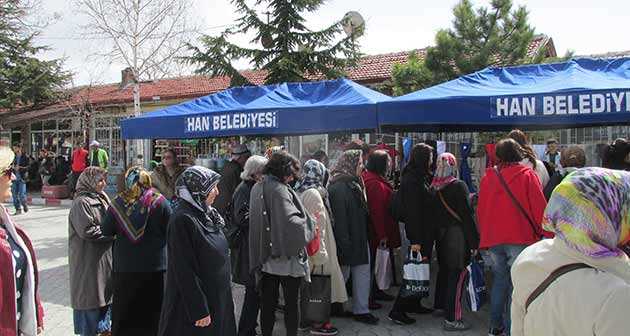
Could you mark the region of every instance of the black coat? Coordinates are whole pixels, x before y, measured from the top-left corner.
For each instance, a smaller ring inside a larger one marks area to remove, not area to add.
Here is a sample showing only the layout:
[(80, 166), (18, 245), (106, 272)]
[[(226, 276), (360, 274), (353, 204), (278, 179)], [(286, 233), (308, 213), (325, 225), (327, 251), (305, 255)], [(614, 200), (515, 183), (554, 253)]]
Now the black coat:
[(337, 252), (340, 265), (353, 266), (369, 264), (368, 248), (369, 240), (369, 211), (364, 197), (363, 192), (357, 179), (349, 178), (341, 178), (329, 185), (329, 197), (331, 206), (332, 214), (335, 220), (333, 229), (335, 238), (337, 245)]
[(430, 176), (421, 176), (413, 170), (408, 169), (403, 172), (399, 192), (402, 193), (403, 217), (405, 220), (405, 229), (407, 237), (412, 244), (418, 244), (422, 245), (421, 255), (431, 257), (434, 241), (434, 223), (433, 214), (435, 210), (435, 196), (429, 191), (430, 183)]
[(221, 172), (221, 178), (218, 185), (219, 193), (213, 205), (219, 212), (223, 218), (227, 218), (229, 207), (232, 201), (233, 194), (236, 188), (241, 182), (240, 174), (242, 173), (243, 169), (237, 161), (228, 161)]
[(569, 175), (568, 171), (564, 174), (557, 171), (552, 175), (551, 174), (550, 180), (544, 188), (543, 192), (545, 197), (547, 201), (549, 201), (554, 189), (562, 182), (565, 177)]
[[(466, 185), (463, 181), (459, 180), (445, 187), (440, 191), (436, 193), (437, 206), (434, 215), (436, 230), (435, 234), (439, 260), (441, 264), (453, 269), (461, 269), (466, 267), (470, 260), (470, 250), (479, 248), (479, 236), (473, 215), (473, 211), (470, 205), (469, 199), (469, 191)], [(455, 216), (450, 213), (440, 199), (439, 194), (441, 194), (447, 206), (459, 216), (459, 221)]]
[[(169, 222), (167, 239), (168, 245), (168, 264), (166, 285), (158, 336), (203, 335), (232, 336), (236, 335), (236, 327), (230, 279), (230, 265), (228, 243), (221, 229), (214, 229), (209, 221), (200, 211), (183, 201), (178, 201), (175, 207), (175, 211)], [(195, 322), (209, 315), (213, 322), (206, 328), (194, 327)]]
[(256, 181), (243, 181), (237, 188), (233, 196), (233, 218), (231, 224), (238, 226), (240, 233), (240, 242), (237, 248), (233, 249), (231, 254), (232, 268), (232, 281), (242, 285), (255, 285), (255, 279), (250, 272), (249, 253), (249, 207), (251, 190)]

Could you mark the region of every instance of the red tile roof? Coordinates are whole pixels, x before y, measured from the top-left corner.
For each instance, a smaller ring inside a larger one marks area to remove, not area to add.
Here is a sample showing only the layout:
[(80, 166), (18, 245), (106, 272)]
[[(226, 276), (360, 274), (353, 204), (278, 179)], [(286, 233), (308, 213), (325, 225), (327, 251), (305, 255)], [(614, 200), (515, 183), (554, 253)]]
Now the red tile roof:
[[(230, 86), (230, 79), (226, 77), (188, 76), (140, 83), (141, 101), (151, 101), (158, 96), (160, 101), (182, 99), (190, 99), (214, 93), (226, 89)], [(4, 116), (4, 123), (14, 123), (45, 115), (44, 111), (55, 114), (65, 107), (77, 104), (89, 97), (89, 101), (94, 105), (99, 106), (133, 104), (133, 91), (132, 86), (120, 89), (119, 83), (103, 85), (75, 88), (79, 91), (73, 95), (68, 102), (57, 104), (35, 111), (12, 111), (0, 112), (0, 116)], [(426, 49), (415, 50), (376, 55), (368, 55), (359, 60), (357, 66), (348, 70), (348, 78), (363, 84), (380, 83), (391, 78), (392, 66), (397, 63), (406, 63), (409, 55), (414, 51), (423, 57)], [(546, 47), (555, 56), (552, 39), (544, 35), (538, 35), (532, 42), (527, 53), (534, 56), (542, 47)], [(264, 83), (266, 72), (258, 70), (246, 70), (241, 73), (256, 85)]]

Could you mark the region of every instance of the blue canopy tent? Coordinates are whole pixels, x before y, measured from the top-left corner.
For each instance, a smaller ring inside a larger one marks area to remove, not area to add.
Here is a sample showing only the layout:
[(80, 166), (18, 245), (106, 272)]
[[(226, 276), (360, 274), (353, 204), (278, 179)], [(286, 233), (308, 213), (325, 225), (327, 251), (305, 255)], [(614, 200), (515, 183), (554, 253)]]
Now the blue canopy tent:
[(123, 139), (184, 139), (244, 135), (286, 135), (313, 134), (353, 130), (372, 130), (378, 128), (376, 111), (378, 102), (389, 100), (389, 97), (346, 79), (300, 83), (290, 83), (262, 86), (237, 87), (121, 121), (122, 135)]
[(543, 129), (567, 126), (574, 127), (630, 123), (630, 58), (608, 59), (593, 59), (581, 58), (562, 63), (498, 68), (488, 68), (466, 76), (384, 102), (379, 104), (378, 120), (382, 130), (407, 130), (437, 132), (442, 131), (488, 131), (509, 129), (513, 127)]

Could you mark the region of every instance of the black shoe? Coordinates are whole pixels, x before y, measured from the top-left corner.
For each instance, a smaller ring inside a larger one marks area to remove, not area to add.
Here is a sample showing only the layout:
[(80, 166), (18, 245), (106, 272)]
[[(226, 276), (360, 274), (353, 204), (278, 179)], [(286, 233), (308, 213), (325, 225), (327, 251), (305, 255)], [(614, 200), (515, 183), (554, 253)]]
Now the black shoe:
[(23, 207), (24, 213), (28, 213), (29, 209), (27, 204), (24, 204)]
[(403, 325), (410, 325), (415, 323), (416, 321), (415, 319), (411, 318), (406, 314), (403, 312), (390, 312), (389, 316), (388, 314), (388, 319), (396, 324)]
[(22, 214), (22, 210), (21, 209), (17, 209), (14, 214), (14, 216), (20, 215)]
[(488, 334), (490, 336), (501, 336), (505, 335), (505, 332), (503, 328), (490, 328)]
[(374, 295), (373, 299), (376, 301), (394, 301), (395, 299), (395, 297), (384, 292), (379, 290)]
[(411, 311), (409, 311), (409, 313), (418, 314), (429, 314), (433, 313), (434, 310), (433, 309), (422, 306), (419, 306), (421, 307), (415, 309)]
[(379, 319), (375, 316), (369, 313), (365, 314), (354, 315), (354, 320), (358, 322), (370, 325), (377, 325), (379, 321)]

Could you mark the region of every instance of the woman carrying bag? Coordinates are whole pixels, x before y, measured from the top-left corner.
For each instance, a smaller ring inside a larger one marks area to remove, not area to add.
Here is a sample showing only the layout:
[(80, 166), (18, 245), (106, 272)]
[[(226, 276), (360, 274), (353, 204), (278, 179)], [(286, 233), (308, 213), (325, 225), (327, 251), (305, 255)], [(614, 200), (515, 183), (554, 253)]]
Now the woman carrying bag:
[[(304, 164), (302, 177), (297, 191), (301, 197), (305, 209), (315, 221), (321, 238), (319, 251), (309, 258), (309, 263), (311, 267), (311, 280), (313, 284), (320, 277), (324, 277), (330, 284), (330, 303), (345, 303), (348, 299), (344, 280), (338, 260), (336, 242), (334, 236), (328, 194), (326, 189), (329, 173), (323, 163), (315, 160), (309, 160)], [(305, 309), (302, 309), (302, 322), (312, 323), (311, 333), (315, 335), (337, 335), (337, 330), (330, 322), (330, 313), (326, 319), (319, 321), (306, 321)], [(303, 308), (308, 298), (303, 295), (302, 300)]]
[(463, 283), (462, 272), (470, 262), (471, 250), (477, 250), (479, 243), (479, 237), (473, 217), (473, 212), (469, 202), (469, 192), (465, 183), (457, 178), (458, 174), (456, 158), (450, 153), (443, 153), (438, 158), (435, 172), (431, 187), (438, 200), (435, 216), (436, 234), (436, 247), (438, 256), (439, 270), (437, 278), (434, 308), (436, 316), (444, 316), (443, 329), (447, 331), (463, 331), (469, 329), (470, 325), (462, 320), (461, 296), (463, 289)]

